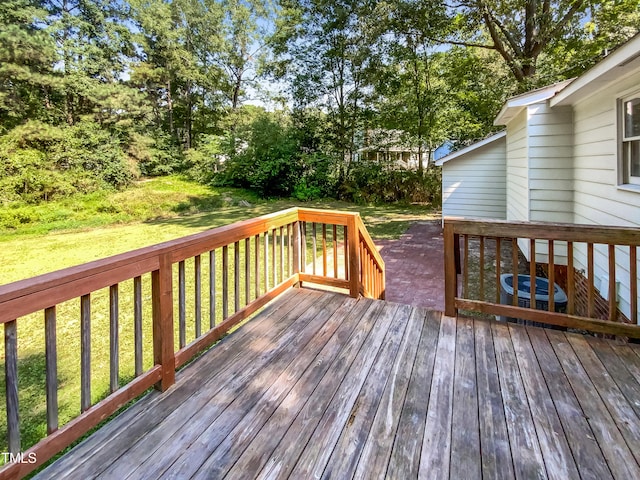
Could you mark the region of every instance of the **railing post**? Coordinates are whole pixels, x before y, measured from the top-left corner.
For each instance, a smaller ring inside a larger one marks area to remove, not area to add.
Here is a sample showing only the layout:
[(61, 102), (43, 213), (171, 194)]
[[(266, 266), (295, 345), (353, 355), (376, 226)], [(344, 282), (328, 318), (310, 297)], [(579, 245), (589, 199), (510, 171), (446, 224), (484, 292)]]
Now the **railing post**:
[(450, 316), (457, 316), (457, 309), (455, 305), (455, 300), (457, 289), (456, 249), (459, 249), (459, 245), (456, 245), (453, 225), (449, 223), (445, 219), (444, 230), (444, 243), (445, 265), (445, 315)]
[(152, 294), (153, 316), (153, 339), (154, 363), (161, 366), (162, 379), (155, 387), (161, 391), (166, 391), (175, 381), (175, 365), (173, 319), (172, 265), (169, 255), (165, 254), (160, 257), (160, 266), (158, 270), (152, 272)]
[(355, 214), (349, 217), (347, 221), (349, 260), (349, 266), (348, 277), (350, 289), (350, 296), (354, 298), (359, 298), (359, 285), (360, 257), (358, 245), (359, 241), (359, 236)]

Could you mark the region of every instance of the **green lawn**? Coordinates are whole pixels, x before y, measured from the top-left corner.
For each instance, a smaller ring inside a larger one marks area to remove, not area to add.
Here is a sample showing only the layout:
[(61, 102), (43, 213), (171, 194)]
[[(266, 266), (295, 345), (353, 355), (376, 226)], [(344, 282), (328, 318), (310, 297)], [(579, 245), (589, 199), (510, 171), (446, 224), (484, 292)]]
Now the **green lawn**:
[[(436, 217), (425, 206), (356, 206), (345, 202), (327, 201), (301, 204), (290, 200), (262, 201), (241, 190), (208, 188), (176, 177), (166, 177), (142, 182), (126, 192), (91, 195), (38, 206), (21, 206), (12, 210), (24, 223), (0, 230), (0, 262), (3, 266), (0, 276), (0, 284), (6, 283), (198, 232), (237, 221), (299, 205), (310, 207), (359, 211), (373, 238), (395, 238), (405, 231), (411, 221)], [(20, 397), (23, 450), (46, 435), (46, 423), (44, 338), (42, 312), (18, 320)], [(80, 340), (79, 331), (79, 303), (76, 299), (57, 306), (59, 405), (61, 426), (79, 413)], [(91, 342), (92, 356), (92, 399), (94, 403), (108, 394), (109, 382), (109, 306), (108, 288), (92, 294)], [(119, 297), (120, 319), (120, 383), (124, 384), (133, 378), (133, 310), (132, 281), (120, 285)], [(144, 333), (144, 369), (152, 366), (150, 293), (150, 280), (148, 275), (143, 277)], [(187, 343), (194, 338), (194, 266), (191, 260), (186, 262), (187, 296)], [(3, 414), (0, 418), (0, 451), (6, 451), (6, 420)], [(0, 375), (0, 411), (4, 411), (4, 375)], [(208, 257), (202, 256), (203, 289), (208, 273)], [(216, 297), (217, 321), (221, 321), (221, 296)], [(203, 293), (203, 311), (209, 311), (209, 297)], [(202, 331), (208, 330), (209, 318), (203, 314)], [(218, 250), (216, 259), (218, 272), (222, 262)], [(244, 306), (244, 282), (241, 281), (241, 299)], [(217, 286), (221, 292), (221, 277), (217, 275)], [(0, 345), (0, 352), (4, 358), (4, 345)], [(240, 258), (244, 258), (242, 242)], [(176, 346), (178, 342), (178, 332), (176, 328)]]

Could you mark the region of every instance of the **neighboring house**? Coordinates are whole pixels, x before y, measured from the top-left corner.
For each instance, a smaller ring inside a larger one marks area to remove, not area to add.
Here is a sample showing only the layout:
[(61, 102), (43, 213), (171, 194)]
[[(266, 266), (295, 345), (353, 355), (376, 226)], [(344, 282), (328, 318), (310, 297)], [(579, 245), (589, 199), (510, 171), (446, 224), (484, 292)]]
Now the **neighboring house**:
[[(367, 130), (362, 141), (362, 145), (357, 151), (357, 159), (393, 164), (399, 167), (409, 169), (417, 169), (419, 165), (419, 151), (418, 147), (409, 145), (405, 133), (399, 130), (371, 129), (373, 130)], [(427, 169), (428, 164), (428, 149), (422, 150), (423, 168)]]
[[(502, 139), (492, 137), (441, 159), (438, 163), (443, 166), (443, 216), (486, 216), (489, 212), (478, 205), (488, 205), (492, 199), (503, 195), (506, 200), (506, 212), (497, 211), (495, 217), (516, 221), (543, 221), (640, 227), (640, 34), (606, 57), (582, 76), (511, 98), (504, 105), (494, 123), (506, 126), (503, 154), (497, 147)], [(629, 249), (620, 247), (615, 251), (619, 311), (629, 316)], [(594, 285), (606, 296), (608, 255), (606, 248), (595, 247)], [(574, 263), (578, 272), (586, 272), (586, 244), (575, 244)], [(557, 241), (555, 259), (557, 263), (566, 265), (566, 248)], [(546, 243), (537, 243), (536, 260), (546, 262)], [(498, 167), (503, 160), (506, 180), (503, 185)], [(528, 242), (522, 241), (520, 247), (525, 256), (529, 257)], [(461, 198), (469, 198), (475, 205), (460, 206)], [(473, 183), (473, 175), (485, 180)], [(492, 149), (494, 157), (486, 158)]]

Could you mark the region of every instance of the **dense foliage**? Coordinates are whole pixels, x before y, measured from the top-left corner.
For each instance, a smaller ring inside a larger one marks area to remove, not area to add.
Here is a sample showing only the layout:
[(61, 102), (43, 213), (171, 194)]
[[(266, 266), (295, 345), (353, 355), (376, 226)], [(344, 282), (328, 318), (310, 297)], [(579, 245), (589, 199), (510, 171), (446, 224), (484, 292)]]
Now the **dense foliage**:
[[(281, 0), (277, 3), (257, 0), (3, 0), (0, 4), (0, 200), (5, 205), (15, 202), (35, 203), (95, 190), (124, 188), (138, 177), (182, 172), (199, 181), (252, 188), (264, 197), (289, 196), (307, 200), (328, 196), (365, 202), (392, 201), (435, 202), (438, 198), (438, 175), (429, 159), (443, 141), (459, 147), (493, 132), (492, 120), (507, 95), (576, 75), (640, 29), (638, 0), (597, 1), (462, 0), (454, 6), (435, 0), (394, 0), (378, 2), (359, 0)], [(370, 131), (397, 132), (404, 146), (418, 153), (418, 170), (407, 171), (385, 158), (373, 161), (361, 155)], [(268, 108), (251, 106), (247, 100), (259, 100)]]

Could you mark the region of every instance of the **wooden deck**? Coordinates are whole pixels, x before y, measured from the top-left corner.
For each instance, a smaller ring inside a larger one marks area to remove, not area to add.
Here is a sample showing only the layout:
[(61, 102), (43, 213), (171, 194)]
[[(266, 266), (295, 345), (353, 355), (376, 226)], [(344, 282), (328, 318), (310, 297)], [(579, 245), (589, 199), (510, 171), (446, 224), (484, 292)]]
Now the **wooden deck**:
[(436, 479), (531, 478), (640, 478), (640, 351), (637, 347), (578, 335), (481, 320), (446, 317), (420, 308), (303, 289), (291, 289), (255, 318), (177, 374), (177, 383), (162, 395), (154, 391), (42, 472), (36, 478), (175, 479), (254, 478), (432, 478)]

